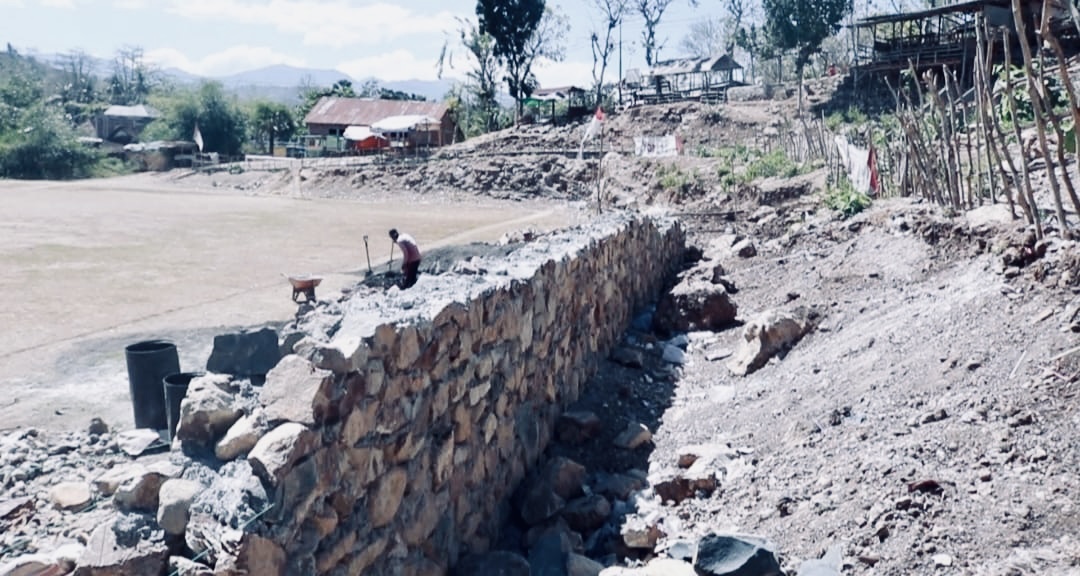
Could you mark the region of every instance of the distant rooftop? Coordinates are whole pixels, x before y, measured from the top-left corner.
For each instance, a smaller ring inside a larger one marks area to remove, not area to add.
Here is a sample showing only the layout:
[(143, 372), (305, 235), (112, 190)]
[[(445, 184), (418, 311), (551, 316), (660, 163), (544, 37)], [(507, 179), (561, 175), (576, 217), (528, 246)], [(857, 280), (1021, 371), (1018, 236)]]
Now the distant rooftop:
[(104, 115), (109, 116), (129, 118), (157, 118), (161, 117), (161, 113), (152, 107), (141, 105), (130, 106), (112, 105), (105, 110)]

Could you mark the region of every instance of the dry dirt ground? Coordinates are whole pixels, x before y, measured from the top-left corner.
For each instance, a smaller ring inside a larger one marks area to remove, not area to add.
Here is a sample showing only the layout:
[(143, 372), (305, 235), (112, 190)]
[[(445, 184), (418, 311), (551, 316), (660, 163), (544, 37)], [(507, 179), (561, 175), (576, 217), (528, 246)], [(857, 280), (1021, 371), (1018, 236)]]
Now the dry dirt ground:
[(178, 343), (182, 370), (203, 368), (215, 333), (286, 320), (296, 311), (284, 273), (311, 273), (325, 276), (320, 294), (354, 284), (367, 268), (363, 237), (368, 234), (372, 264), (384, 266), (391, 247), (386, 231), (395, 226), (414, 235), (423, 248), (474, 241), (496, 241), (506, 232), (531, 227), (541, 229), (573, 221), (575, 209), (567, 204), (533, 202), (527, 205), (487, 200), (454, 200), (403, 193), (378, 199), (314, 200), (248, 195), (234, 187), (160, 175), (143, 175), (110, 180), (63, 183), (0, 182), (3, 209), (0, 213), (0, 297), (7, 303), (0, 311), (0, 322), (9, 332), (0, 344), (0, 430), (31, 425), (47, 429), (81, 429), (95, 415), (124, 428), (132, 425), (123, 347), (144, 338), (169, 338)]
[[(789, 571), (837, 544), (845, 552), (845, 574), (885, 575), (936, 574), (991, 575), (1080, 574), (1080, 497), (1077, 398), (1080, 374), (1075, 321), (1080, 299), (1065, 282), (1074, 272), (1075, 242), (1052, 240), (1046, 261), (1004, 273), (1001, 255), (1021, 237), (1022, 225), (970, 217), (949, 218), (936, 208), (902, 199), (881, 201), (866, 213), (845, 221), (821, 209), (816, 198), (802, 198), (778, 207), (778, 216), (762, 223), (700, 215), (688, 221), (692, 243), (706, 248), (724, 230), (752, 238), (759, 250), (755, 257), (715, 259), (735, 286), (740, 321), (747, 322), (763, 311), (808, 306), (822, 314), (819, 328), (749, 377), (734, 376), (724, 364), (743, 336), (740, 325), (719, 333), (690, 333), (686, 365), (673, 367), (657, 359), (663, 346), (650, 331), (630, 330), (627, 345), (650, 351), (654, 358), (637, 371), (608, 360), (575, 409), (593, 410), (605, 417), (605, 433), (585, 447), (552, 449), (585, 463), (592, 473), (621, 473), (633, 468), (648, 470), (651, 482), (676, 475), (681, 454), (711, 455), (719, 487), (676, 504), (646, 498), (638, 502), (636, 516), (657, 524), (664, 535), (659, 550), (716, 531), (757, 534), (773, 541)], [(612, 439), (630, 420), (645, 423), (654, 433), (653, 444), (630, 453), (609, 448)]]

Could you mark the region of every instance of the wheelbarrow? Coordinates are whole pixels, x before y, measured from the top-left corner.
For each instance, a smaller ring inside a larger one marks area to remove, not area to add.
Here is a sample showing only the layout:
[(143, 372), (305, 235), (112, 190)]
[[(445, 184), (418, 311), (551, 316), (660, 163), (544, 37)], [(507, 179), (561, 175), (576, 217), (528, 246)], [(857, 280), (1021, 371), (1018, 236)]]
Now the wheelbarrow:
[(290, 283), (292, 287), (292, 300), (297, 303), (302, 303), (297, 299), (301, 293), (306, 297), (303, 303), (310, 303), (315, 301), (315, 288), (321, 284), (322, 277), (304, 274), (300, 275), (294, 275), (282, 274)]

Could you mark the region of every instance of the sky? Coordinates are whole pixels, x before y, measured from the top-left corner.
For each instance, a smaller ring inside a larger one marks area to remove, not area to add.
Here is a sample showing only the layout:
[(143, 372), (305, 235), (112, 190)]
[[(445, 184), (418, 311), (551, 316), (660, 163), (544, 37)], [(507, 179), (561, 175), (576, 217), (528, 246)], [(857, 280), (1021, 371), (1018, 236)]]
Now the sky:
[[(152, 62), (163, 68), (174, 67), (199, 76), (222, 76), (275, 64), (342, 71), (355, 78), (375, 77), (385, 81), (437, 79), (436, 64), (441, 48), (457, 27), (456, 17), (475, 17), (475, 0), (0, 0), (0, 47), (7, 43), (26, 53), (51, 54), (78, 50), (107, 59), (124, 46), (141, 47)], [(601, 20), (593, 0), (548, 0), (549, 4), (569, 17), (571, 28), (567, 38), (567, 58), (562, 62), (542, 62), (536, 74), (541, 86), (591, 85), (592, 59), (589, 36)], [(678, 57), (678, 44), (693, 21), (722, 14), (721, 0), (701, 0), (701, 6), (693, 9), (687, 0), (675, 0), (665, 15), (657, 35), (666, 40), (660, 58)], [(640, 17), (630, 17), (623, 26), (623, 68), (644, 67), (644, 52), (640, 44), (642, 26)], [(460, 57), (446, 76), (459, 77), (464, 73)], [(617, 60), (612, 61), (610, 70), (617, 70)]]

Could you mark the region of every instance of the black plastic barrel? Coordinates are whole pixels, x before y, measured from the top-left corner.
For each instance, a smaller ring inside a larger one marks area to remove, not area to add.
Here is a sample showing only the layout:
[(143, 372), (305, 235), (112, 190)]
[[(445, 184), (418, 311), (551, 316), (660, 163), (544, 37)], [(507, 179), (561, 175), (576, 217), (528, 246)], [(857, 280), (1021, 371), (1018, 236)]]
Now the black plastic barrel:
[(136, 428), (148, 428), (159, 430), (167, 428), (167, 421), (163, 382), (165, 376), (180, 372), (177, 348), (173, 343), (162, 340), (153, 340), (135, 343), (126, 347), (125, 352), (129, 381), (129, 388), (132, 401)]
[(192, 380), (203, 375), (201, 372), (187, 372), (185, 373), (175, 373), (167, 376), (163, 379), (165, 400), (167, 409), (167, 418), (169, 437), (170, 441), (174, 437), (179, 420), (181, 403), (185, 396), (189, 385)]

